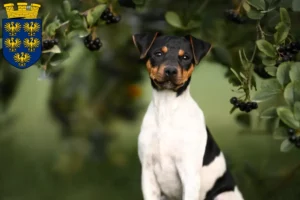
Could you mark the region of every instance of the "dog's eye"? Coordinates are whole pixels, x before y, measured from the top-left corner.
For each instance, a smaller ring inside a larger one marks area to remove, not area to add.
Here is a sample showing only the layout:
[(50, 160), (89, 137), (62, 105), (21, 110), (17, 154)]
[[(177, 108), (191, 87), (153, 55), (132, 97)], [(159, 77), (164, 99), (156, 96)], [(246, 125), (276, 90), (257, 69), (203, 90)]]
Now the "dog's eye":
[(186, 55), (185, 54), (182, 58), (182, 59), (187, 60), (190, 58)]
[(154, 55), (158, 57), (162, 56), (162, 52), (158, 51), (159, 52), (155, 52)]

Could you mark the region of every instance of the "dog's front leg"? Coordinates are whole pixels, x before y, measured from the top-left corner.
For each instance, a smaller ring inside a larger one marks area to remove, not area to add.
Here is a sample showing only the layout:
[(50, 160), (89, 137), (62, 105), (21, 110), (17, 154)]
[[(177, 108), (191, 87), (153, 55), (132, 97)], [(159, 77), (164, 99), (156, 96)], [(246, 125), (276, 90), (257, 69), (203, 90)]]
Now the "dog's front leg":
[(161, 200), (161, 192), (159, 187), (152, 167), (146, 166), (148, 165), (142, 167), (142, 188), (144, 200)]
[(199, 143), (201, 142), (195, 143), (197, 142), (193, 141), (188, 145), (185, 144), (182, 153), (181, 151), (180, 157), (177, 161), (177, 167), (182, 184), (183, 194), (182, 200), (200, 200), (201, 194), (200, 195), (201, 181), (201, 170), (203, 159), (204, 149), (200, 146), (204, 144)]

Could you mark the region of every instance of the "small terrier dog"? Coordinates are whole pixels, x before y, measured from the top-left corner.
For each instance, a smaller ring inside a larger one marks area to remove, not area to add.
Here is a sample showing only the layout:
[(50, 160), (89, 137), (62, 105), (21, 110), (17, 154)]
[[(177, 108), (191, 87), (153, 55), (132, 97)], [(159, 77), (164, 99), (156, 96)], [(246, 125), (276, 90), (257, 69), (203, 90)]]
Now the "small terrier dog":
[(140, 54), (140, 59), (145, 60), (146, 65), (150, 78), (153, 89), (152, 100), (143, 119), (140, 133), (138, 139), (138, 153), (142, 168), (142, 191), (144, 200), (160, 200), (164, 199), (171, 200), (243, 200), (243, 197), (226, 165), (225, 157), (214, 140), (206, 125), (203, 112), (198, 106), (190, 94), (189, 87), (192, 73), (203, 57), (210, 51), (211, 47), (209, 43), (189, 35), (182, 37), (161, 35), (160, 33), (133, 34), (133, 41)]

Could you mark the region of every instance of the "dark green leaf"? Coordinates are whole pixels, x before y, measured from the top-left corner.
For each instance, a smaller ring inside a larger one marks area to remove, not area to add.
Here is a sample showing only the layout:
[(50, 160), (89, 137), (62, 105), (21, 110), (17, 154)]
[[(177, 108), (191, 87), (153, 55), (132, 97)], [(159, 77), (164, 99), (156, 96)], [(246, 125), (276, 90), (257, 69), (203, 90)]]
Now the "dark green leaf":
[(274, 39), (276, 44), (280, 44), (285, 41), (288, 36), (288, 35), (290, 31), (290, 27), (284, 23), (282, 22), (280, 22), (276, 25), (275, 30), (276, 28), (276, 33), (274, 35)]
[(277, 107), (272, 107), (268, 108), (264, 110), (260, 113), (260, 118), (266, 119), (275, 118), (278, 116), (277, 113)]
[(291, 66), (290, 74), (289, 72), (290, 78), (293, 82), (294, 81), (300, 81), (300, 62), (297, 62), (295, 63)]
[(300, 1), (298, 0), (293, 0), (292, 7), (293, 11), (298, 12), (300, 12)]
[(250, 115), (249, 115), (245, 113), (241, 113), (237, 115), (236, 116), (236, 120), (239, 124), (244, 126), (249, 127), (251, 126), (251, 119)]
[(277, 70), (277, 68), (275, 67), (270, 67), (272, 66), (268, 67), (265, 67), (265, 71), (270, 75), (272, 76), (276, 76)]
[(251, 9), (251, 7), (247, 1), (245, 1), (244, 0), (243, 7), (246, 12), (249, 12)]
[(0, 39), (0, 51), (2, 48), (2, 43), (3, 39), (1, 37)]
[(300, 122), (296, 120), (293, 113), (289, 108), (284, 107), (281, 107), (277, 108), (277, 113), (282, 122), (283, 122), (288, 126), (292, 128), (297, 129), (300, 127)]
[(63, 3), (63, 11), (66, 16), (69, 16), (71, 12), (71, 5), (69, 1), (68, 0), (64, 0)]
[(265, 14), (262, 13), (254, 9), (251, 9), (251, 10), (247, 12), (247, 16), (251, 19), (255, 20), (259, 20), (264, 17)]
[(276, 60), (269, 57), (265, 57), (264, 59), (263, 57), (262, 63), (266, 66), (274, 66), (276, 64)]
[(275, 58), (277, 54), (276, 51), (276, 50), (273, 46), (272, 44), (267, 41), (263, 39), (259, 40), (258, 41), (257, 39), (256, 44), (259, 50), (265, 54), (267, 56), (273, 58)]
[(296, 120), (300, 121), (300, 101), (296, 101), (298, 102), (295, 102), (294, 107), (294, 115)]
[(97, 0), (98, 3), (105, 4), (107, 3), (107, 0)]
[(282, 86), (284, 87), (290, 82), (290, 78), (289, 74), (291, 67), (291, 63), (287, 62), (283, 62), (285, 63), (280, 64), (277, 70), (277, 71), (276, 75), (277, 79)]
[(265, 10), (266, 5), (264, 0), (247, 0), (247, 1), (250, 5), (254, 7), (258, 10)]
[(145, 4), (145, 0), (133, 0), (133, 1), (136, 5), (141, 6)]
[(289, 105), (293, 105), (295, 101), (300, 101), (300, 81), (293, 81), (295, 82), (290, 82), (286, 87), (284, 91), (284, 97), (286, 101)]
[(282, 22), (289, 26), (291, 25), (291, 23), (288, 11), (284, 8), (280, 8), (280, 17)]
[(254, 96), (252, 100), (255, 101), (259, 102), (267, 100), (279, 94), (281, 94), (282, 88), (280, 84), (276, 78), (272, 78), (272, 79), (263, 80), (262, 83), (261, 88)]
[(273, 134), (274, 139), (283, 140), (281, 139), (286, 139), (287, 137), (287, 132), (285, 127), (279, 127), (275, 129), (273, 133)]
[(176, 28), (183, 28), (183, 25), (181, 20), (178, 14), (172, 11), (168, 11), (165, 15), (165, 18), (168, 23), (172, 26)]
[(286, 139), (281, 143), (280, 150), (282, 152), (286, 152), (290, 151), (293, 147), (294, 145), (291, 143), (290, 142), (288, 139)]

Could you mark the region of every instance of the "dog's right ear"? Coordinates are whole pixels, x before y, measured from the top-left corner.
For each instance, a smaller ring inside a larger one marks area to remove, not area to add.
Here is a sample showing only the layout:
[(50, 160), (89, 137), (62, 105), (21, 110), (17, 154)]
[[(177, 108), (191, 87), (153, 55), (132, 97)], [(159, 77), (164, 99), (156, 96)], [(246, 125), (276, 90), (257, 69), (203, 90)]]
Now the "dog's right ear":
[(147, 53), (153, 44), (155, 40), (160, 34), (161, 33), (157, 32), (155, 33), (147, 33), (135, 34), (132, 36), (134, 44), (139, 51), (140, 55), (140, 59), (142, 59), (146, 57)]

